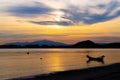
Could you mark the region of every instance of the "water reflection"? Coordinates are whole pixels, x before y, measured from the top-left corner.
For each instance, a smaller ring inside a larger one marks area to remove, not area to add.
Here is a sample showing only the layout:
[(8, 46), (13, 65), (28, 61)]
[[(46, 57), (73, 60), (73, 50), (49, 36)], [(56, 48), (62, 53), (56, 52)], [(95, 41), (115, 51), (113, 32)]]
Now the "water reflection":
[(100, 63), (105, 64), (104, 59), (103, 61), (91, 60), (87, 60), (86, 63), (89, 64), (91, 62), (95, 61)]
[(47, 55), (47, 59), (45, 60), (46, 62), (45, 63), (48, 67), (49, 65), (48, 70), (49, 71), (59, 71), (64, 70), (64, 68), (62, 64), (64, 64), (62, 62), (62, 58), (59, 56), (61, 55), (56, 53), (48, 56)]
[[(0, 79), (2, 78), (3, 80), (7, 78), (23, 76), (27, 76), (35, 74), (42, 74), (57, 71), (62, 71), (66, 70), (79, 69), (96, 66), (100, 66), (104, 64), (104, 60), (102, 61), (88, 60), (86, 57), (87, 54), (91, 55), (89, 56), (94, 56), (95, 58), (104, 54), (107, 58), (105, 56), (105, 64), (108, 64), (120, 62), (120, 51), (118, 48), (117, 50), (113, 49), (114, 50), (110, 49), (4, 49), (6, 50), (2, 49), (0, 51)], [(27, 55), (27, 52), (29, 52), (29, 55)], [(86, 66), (86, 64), (88, 65), (90, 66)]]

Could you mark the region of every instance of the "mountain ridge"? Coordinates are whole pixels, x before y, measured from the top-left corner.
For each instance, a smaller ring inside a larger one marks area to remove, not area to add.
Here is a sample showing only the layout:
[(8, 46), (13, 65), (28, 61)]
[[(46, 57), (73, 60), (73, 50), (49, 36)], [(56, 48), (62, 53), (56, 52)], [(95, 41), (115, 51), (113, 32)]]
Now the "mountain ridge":
[(72, 45), (68, 44), (67, 44), (55, 41), (47, 40), (37, 40), (39, 41), (27, 42), (21, 42), (7, 43), (3, 45), (0, 45), (0, 48), (120, 48), (120, 42), (109, 43), (99, 44), (101, 43), (96, 43), (90, 40), (87, 40), (75, 43), (76, 44), (70, 44)]
[(2, 44), (5, 45), (15, 45), (20, 46), (33, 45), (37, 45), (42, 46), (42, 45), (55, 46), (67, 46), (68, 44), (63, 43), (49, 40), (36, 40), (38, 41), (26, 42), (17, 42)]

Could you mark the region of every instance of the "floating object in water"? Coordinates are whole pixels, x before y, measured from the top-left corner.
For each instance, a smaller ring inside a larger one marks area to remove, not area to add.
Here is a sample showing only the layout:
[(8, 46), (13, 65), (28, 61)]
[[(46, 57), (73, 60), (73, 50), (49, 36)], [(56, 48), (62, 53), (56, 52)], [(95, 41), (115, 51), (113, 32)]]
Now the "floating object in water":
[(27, 52), (28, 55), (31, 53)]
[(91, 60), (92, 61), (102, 62), (104, 65), (104, 57), (106, 56), (102, 55), (101, 57), (95, 57), (97, 58), (93, 57), (92, 57), (88, 55), (85, 56), (89, 59), (87, 62), (88, 64)]
[(44, 58), (39, 58), (42, 59)]

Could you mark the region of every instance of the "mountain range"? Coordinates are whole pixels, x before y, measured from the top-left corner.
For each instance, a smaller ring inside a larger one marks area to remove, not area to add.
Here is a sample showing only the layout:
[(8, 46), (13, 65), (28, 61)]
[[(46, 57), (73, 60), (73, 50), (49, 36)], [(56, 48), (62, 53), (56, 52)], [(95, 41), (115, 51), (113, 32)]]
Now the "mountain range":
[(3, 45), (14, 45), (21, 46), (32, 45), (45, 46), (67, 46), (69, 44), (63, 44), (65, 43), (58, 42), (47, 40), (40, 40), (40, 41), (26, 42), (21, 42), (7, 43)]
[(70, 44), (72, 45), (68, 44), (67, 44), (59, 42), (58, 42), (47, 40), (38, 40), (40, 41), (26, 42), (20, 42), (8, 43), (1, 45), (0, 44), (0, 48), (120, 48), (120, 42), (112, 43), (103, 43), (105, 44), (96, 43), (92, 41), (88, 40), (75, 43), (76, 44)]

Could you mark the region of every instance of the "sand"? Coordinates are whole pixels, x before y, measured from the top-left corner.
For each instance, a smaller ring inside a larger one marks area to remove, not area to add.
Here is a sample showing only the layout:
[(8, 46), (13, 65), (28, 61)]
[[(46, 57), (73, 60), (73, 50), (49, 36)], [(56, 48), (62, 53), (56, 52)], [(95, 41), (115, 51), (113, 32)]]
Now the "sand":
[(95, 67), (84, 69), (77, 70), (73, 70), (58, 72), (47, 74), (32, 76), (18, 78), (10, 79), (8, 80), (120, 80), (120, 63), (116, 63), (114, 64), (103, 66)]

